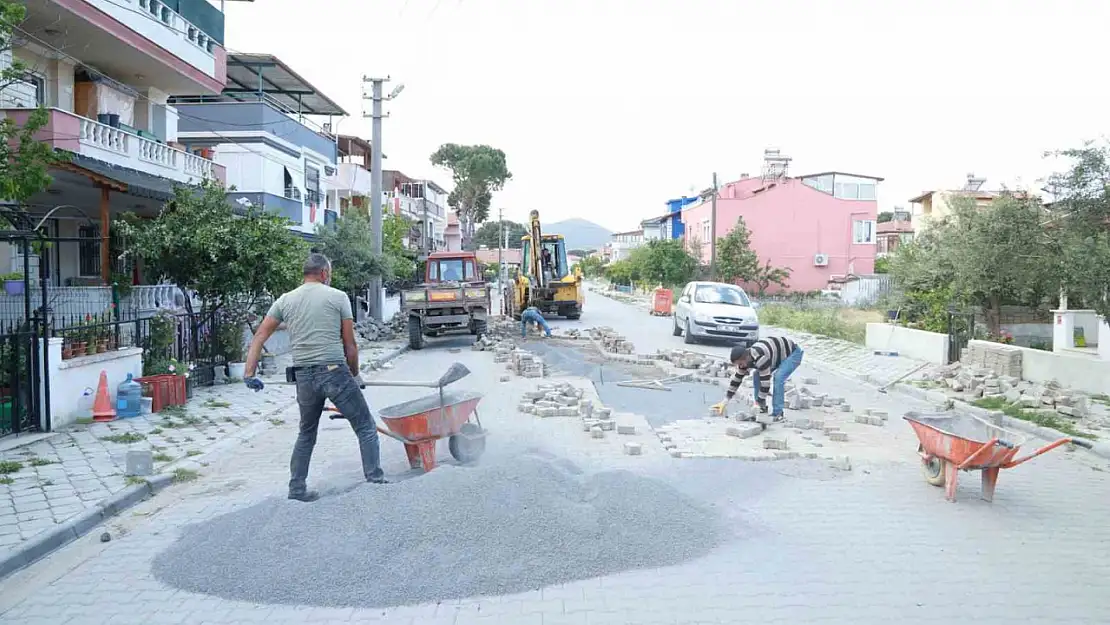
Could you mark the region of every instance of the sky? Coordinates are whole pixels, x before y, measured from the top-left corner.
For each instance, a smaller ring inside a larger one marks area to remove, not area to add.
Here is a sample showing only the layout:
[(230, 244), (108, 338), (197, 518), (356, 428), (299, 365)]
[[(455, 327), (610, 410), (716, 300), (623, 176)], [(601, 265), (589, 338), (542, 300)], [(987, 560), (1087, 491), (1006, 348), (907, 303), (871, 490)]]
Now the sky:
[(1044, 158), (1044, 152), (1102, 139), (1110, 127), (1110, 93), (1099, 76), (1107, 49), (1100, 42), (1110, 14), (1106, 0), (775, 0), (262, 0), (226, 3), (228, 51), (273, 53), (348, 111), (337, 132), (370, 137), (370, 120), (362, 118), (362, 75), (388, 75), (406, 88), (387, 108), (382, 140), (386, 167), (450, 186), (450, 174), (432, 167), (427, 157), (442, 143), (487, 144), (504, 150), (513, 178), (494, 198), (492, 210), (518, 222), (536, 208), (546, 223), (578, 216), (614, 230), (630, 230), (643, 219), (666, 212), (664, 201), (710, 186), (715, 171), (723, 183), (760, 170), (764, 148), (773, 147), (792, 157), (791, 175), (833, 170), (885, 178), (879, 189), (880, 210), (890, 210), (926, 190), (961, 187), (969, 172), (988, 179), (985, 187), (1041, 189), (1043, 177), (1065, 163)]

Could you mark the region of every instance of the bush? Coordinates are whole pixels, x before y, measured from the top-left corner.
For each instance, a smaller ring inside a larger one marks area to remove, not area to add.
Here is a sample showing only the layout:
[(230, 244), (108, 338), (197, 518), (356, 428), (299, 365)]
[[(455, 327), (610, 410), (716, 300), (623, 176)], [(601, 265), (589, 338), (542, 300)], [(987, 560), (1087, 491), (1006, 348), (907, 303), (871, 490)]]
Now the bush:
[(800, 309), (779, 305), (768, 305), (760, 308), (758, 312), (761, 324), (787, 328), (849, 341), (860, 344), (865, 343), (866, 328), (865, 324), (853, 324), (845, 322), (837, 309), (831, 308)]

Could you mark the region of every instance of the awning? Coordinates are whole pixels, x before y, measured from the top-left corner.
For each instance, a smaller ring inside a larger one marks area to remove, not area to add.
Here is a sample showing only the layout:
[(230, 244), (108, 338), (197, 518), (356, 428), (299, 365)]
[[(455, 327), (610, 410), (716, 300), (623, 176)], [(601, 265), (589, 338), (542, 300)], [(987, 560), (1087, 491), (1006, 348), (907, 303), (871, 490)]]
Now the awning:
[(278, 101), (291, 112), (309, 115), (336, 116), (347, 116), (346, 112), (335, 102), (316, 88), (273, 54), (259, 54), (237, 53), (227, 55), (226, 67), (227, 87), (222, 93), (223, 98), (238, 100), (245, 98), (254, 100), (260, 92)]
[(172, 199), (174, 186), (192, 186), (169, 179), (112, 164), (79, 154), (71, 154), (69, 160), (53, 165), (59, 169), (63, 169), (95, 178), (105, 178), (108, 185), (131, 195), (161, 201), (168, 201)]

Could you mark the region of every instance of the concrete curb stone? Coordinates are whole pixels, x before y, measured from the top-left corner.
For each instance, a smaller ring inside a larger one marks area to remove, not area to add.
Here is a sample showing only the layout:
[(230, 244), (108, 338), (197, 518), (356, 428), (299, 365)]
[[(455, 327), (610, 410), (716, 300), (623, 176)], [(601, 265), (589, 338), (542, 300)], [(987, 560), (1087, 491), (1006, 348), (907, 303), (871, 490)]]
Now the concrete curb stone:
[[(158, 493), (173, 483), (174, 479), (173, 471), (178, 468), (191, 468), (203, 465), (205, 458), (251, 439), (262, 432), (276, 426), (263, 419), (211, 446), (200, 456), (183, 458), (164, 467), (163, 472), (146, 478), (145, 483), (128, 487), (100, 501), (97, 505), (82, 512), (51, 529), (40, 533), (29, 539), (0, 559), (0, 580), (85, 535), (106, 520)], [(373, 360), (378, 366), (392, 360), (409, 351), (409, 345), (404, 345)]]

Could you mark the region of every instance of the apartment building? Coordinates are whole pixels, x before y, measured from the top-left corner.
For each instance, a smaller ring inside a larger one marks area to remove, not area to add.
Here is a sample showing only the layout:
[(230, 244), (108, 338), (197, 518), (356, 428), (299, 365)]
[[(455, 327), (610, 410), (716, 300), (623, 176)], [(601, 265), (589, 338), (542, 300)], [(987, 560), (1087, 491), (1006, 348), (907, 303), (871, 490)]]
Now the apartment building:
[(642, 228), (634, 231), (620, 232), (611, 234), (610, 241), (607, 245), (608, 257), (611, 262), (614, 262), (627, 259), (631, 255), (632, 251), (643, 245), (645, 240), (645, 232)]
[[(750, 244), (762, 262), (770, 261), (773, 266), (790, 268), (789, 291), (810, 291), (824, 289), (829, 284), (850, 275), (872, 274), (876, 256), (879, 177), (830, 171), (793, 177), (787, 172), (790, 158), (773, 149), (765, 150), (762, 174), (755, 176), (741, 175), (740, 179), (723, 184), (718, 189), (716, 235), (718, 239), (726, 237), (742, 216), (751, 233)], [(711, 190), (703, 199), (682, 209), (687, 248), (706, 264), (710, 261), (712, 231), (712, 194)]]
[[(224, 15), (206, 0), (25, 0), (27, 19), (15, 27), (10, 47), (0, 55), (0, 64), (8, 68), (15, 58), (28, 68), (22, 80), (0, 91), (0, 115), (22, 125), (35, 108), (46, 107), (50, 119), (39, 138), (67, 156), (66, 161), (53, 168), (51, 188), (28, 201), (23, 211), (36, 220), (54, 209), (44, 226), (49, 236), (78, 238), (82, 240), (61, 242), (30, 259), (34, 278), (44, 271), (56, 285), (101, 284), (115, 274), (129, 274), (138, 270), (119, 252), (126, 245), (110, 232), (110, 220), (123, 212), (154, 216), (177, 184), (195, 184), (204, 179), (225, 180), (225, 168), (211, 158), (188, 151), (178, 131), (186, 116), (171, 103), (171, 95), (203, 96), (220, 93), (225, 84)], [(0, 263), (20, 272), (25, 265), (18, 249), (0, 244)]]
[(431, 252), (444, 249), (446, 245), (445, 234), (448, 222), (448, 192), (432, 180), (414, 178), (395, 170), (383, 170), (383, 190), (389, 210), (410, 220), (412, 227), (410, 235), (403, 243), (409, 248)]
[(338, 171), (338, 139), (326, 130), (334, 127), (334, 118), (347, 116), (346, 111), (281, 60), (271, 54), (232, 54), (227, 56), (226, 87), (216, 94), (192, 97), (176, 97), (171, 100), (179, 112), (178, 137), (191, 153), (213, 160), (226, 168), (226, 183), (236, 188), (227, 195), (231, 201), (273, 211), (289, 219), (292, 229), (311, 241), (317, 225), (334, 223), (340, 212), (330, 186)]

